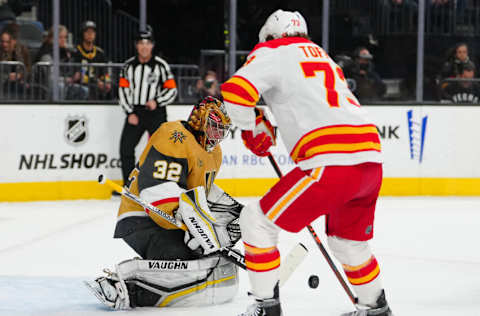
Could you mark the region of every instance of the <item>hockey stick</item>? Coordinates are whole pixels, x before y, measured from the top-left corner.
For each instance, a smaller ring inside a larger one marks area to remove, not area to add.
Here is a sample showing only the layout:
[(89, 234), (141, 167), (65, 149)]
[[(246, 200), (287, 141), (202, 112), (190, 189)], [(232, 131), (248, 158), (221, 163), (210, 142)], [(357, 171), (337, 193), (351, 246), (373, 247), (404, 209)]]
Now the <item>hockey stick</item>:
[(154, 206), (141, 199), (137, 196), (129, 191), (128, 188), (119, 185), (111, 180), (106, 178), (102, 173), (98, 178), (98, 182), (101, 184), (105, 184), (111, 187), (115, 191), (137, 203), (141, 206), (151, 211), (160, 216), (168, 222), (172, 224), (185, 231), (189, 230), (188, 229), (185, 224), (180, 222), (174, 217), (166, 213)]
[[(337, 268), (331, 257), (323, 245), (322, 241), (320, 239), (311, 225), (307, 225), (307, 228), (318, 247), (332, 270), (345, 291), (354, 305), (357, 305), (358, 299), (351, 290), (350, 288)], [(282, 173), (279, 167), (271, 153), (267, 156), (278, 177), (280, 178), (282, 177)]]
[[(114, 190), (124, 196), (139, 204), (139, 205), (160, 216), (168, 222), (172, 224), (185, 231), (189, 230), (184, 223), (180, 222), (174, 217), (168, 214), (147, 202), (143, 200), (139, 197), (128, 190), (128, 188), (121, 186), (101, 174), (98, 179), (99, 184), (105, 184), (109, 186)], [(218, 254), (245, 270), (246, 268), (244, 256), (237, 252), (229, 248), (224, 247), (208, 255), (214, 255)]]
[[(108, 185), (115, 191), (137, 203), (152, 212), (160, 216), (170, 223), (178, 227), (183, 230), (187, 230), (188, 228), (174, 217), (166, 213), (142, 199), (128, 190), (128, 188), (121, 186), (111, 180), (106, 178), (104, 175), (100, 175), (98, 179), (99, 183)], [(296, 268), (303, 260), (307, 254), (307, 250), (305, 246), (299, 243), (293, 248), (287, 256), (285, 262), (284, 273), (280, 272), (280, 284), (284, 284)], [(219, 255), (243, 269), (246, 270), (245, 259), (243, 255), (237, 250), (226, 247), (224, 247), (210, 254), (211, 255)]]

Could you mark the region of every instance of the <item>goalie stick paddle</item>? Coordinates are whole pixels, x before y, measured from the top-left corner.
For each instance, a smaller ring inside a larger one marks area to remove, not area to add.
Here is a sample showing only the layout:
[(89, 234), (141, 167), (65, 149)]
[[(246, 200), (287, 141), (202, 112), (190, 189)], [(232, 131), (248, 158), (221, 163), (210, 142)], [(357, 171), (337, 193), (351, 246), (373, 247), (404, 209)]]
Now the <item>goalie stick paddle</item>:
[[(353, 293), (336, 266), (331, 257), (323, 245), (322, 241), (320, 239), (311, 225), (307, 225), (307, 228), (318, 247), (326, 260), (331, 269), (334, 273), (340, 283), (354, 305), (356, 306), (358, 302), (358, 298)], [(282, 173), (279, 167), (271, 153), (267, 156), (278, 177), (280, 178), (282, 177)]]
[(282, 287), (301, 263), (302, 263), (306, 256), (308, 252), (307, 248), (301, 243), (297, 243), (292, 249), (286, 257), (284, 261), (286, 261), (280, 266), (279, 277), (279, 287)]
[[(106, 178), (104, 175), (100, 175), (97, 181), (101, 184), (105, 184), (117, 192), (137, 203), (143, 207), (159, 215), (167, 221), (185, 231), (188, 229), (184, 224), (180, 222), (174, 217), (166, 213), (137, 196), (129, 191), (128, 188), (121, 186), (111, 180)], [(284, 284), (292, 273), (301, 262), (305, 256), (307, 251), (303, 245), (297, 244), (287, 256), (285, 263), (285, 270), (291, 271), (287, 274), (285, 274), (283, 282)], [(243, 255), (237, 250), (225, 247), (209, 255), (218, 254), (246, 271), (245, 259)], [(302, 251), (303, 248), (305, 253), (301, 259), (300, 259)], [(280, 281), (282, 284), (282, 278), (280, 275)], [(293, 256), (295, 258), (288, 259)], [(295, 256), (291, 255), (293, 252)]]

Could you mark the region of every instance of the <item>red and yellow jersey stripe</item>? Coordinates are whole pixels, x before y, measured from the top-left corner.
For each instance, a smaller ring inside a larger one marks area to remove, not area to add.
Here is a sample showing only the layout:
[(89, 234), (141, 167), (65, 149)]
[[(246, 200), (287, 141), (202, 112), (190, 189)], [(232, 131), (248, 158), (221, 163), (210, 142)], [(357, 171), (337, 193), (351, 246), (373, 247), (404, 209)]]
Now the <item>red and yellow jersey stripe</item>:
[(243, 77), (239, 76), (234, 76), (221, 85), (221, 93), (224, 99), (224, 101), (243, 106), (251, 107), (255, 106), (259, 99), (259, 93), (257, 89), (250, 81)]
[(353, 285), (361, 285), (369, 283), (377, 278), (380, 272), (380, 269), (376, 258), (372, 255), (366, 262), (360, 265), (356, 266), (343, 265), (343, 268), (349, 281)]
[(276, 269), (280, 266), (280, 255), (278, 250), (276, 247), (266, 248), (258, 248), (248, 244), (244, 242), (245, 252), (245, 263), (248, 270), (258, 272), (264, 272)]
[(308, 159), (315, 156), (325, 154), (344, 154), (361, 152), (366, 151), (374, 151), (381, 152), (381, 147), (379, 137), (376, 126), (372, 124), (366, 125), (337, 125), (324, 127), (316, 129), (308, 133), (301, 137), (292, 150), (290, 154), (293, 161), (297, 162)]

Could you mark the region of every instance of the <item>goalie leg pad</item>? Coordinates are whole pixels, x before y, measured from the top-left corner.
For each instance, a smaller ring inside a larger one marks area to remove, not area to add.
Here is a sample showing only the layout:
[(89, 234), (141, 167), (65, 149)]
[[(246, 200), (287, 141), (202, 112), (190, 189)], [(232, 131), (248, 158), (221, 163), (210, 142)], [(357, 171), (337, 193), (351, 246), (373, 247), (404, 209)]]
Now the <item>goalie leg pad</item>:
[(350, 240), (334, 236), (328, 236), (327, 240), (329, 247), (335, 256), (340, 262), (350, 283), (357, 295), (359, 300), (359, 304), (367, 306), (375, 306), (378, 298), (381, 294), (383, 288), (380, 276), (380, 270), (376, 259), (371, 250), (367, 241), (358, 241)]
[(144, 260), (135, 259), (124, 261), (118, 265), (117, 270), (119, 274), (126, 278), (126, 283), (129, 290), (132, 306), (186, 307), (219, 304), (229, 301), (235, 296), (238, 290), (238, 267), (220, 257), (216, 256), (197, 260), (174, 261)]

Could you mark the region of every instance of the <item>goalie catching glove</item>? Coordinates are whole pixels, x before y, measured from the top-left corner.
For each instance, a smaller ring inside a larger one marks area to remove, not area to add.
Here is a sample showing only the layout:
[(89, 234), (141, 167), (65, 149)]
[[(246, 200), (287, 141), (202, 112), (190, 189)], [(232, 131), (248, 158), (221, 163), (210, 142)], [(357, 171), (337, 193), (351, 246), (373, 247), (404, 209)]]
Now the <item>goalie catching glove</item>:
[(200, 186), (185, 192), (180, 195), (179, 207), (176, 216), (182, 220), (188, 228), (184, 240), (187, 246), (192, 250), (196, 250), (200, 249), (205, 255), (217, 251), (223, 247), (232, 247), (240, 238), (240, 229), (238, 223), (238, 218), (243, 206), (228, 195), (215, 185), (212, 185), (208, 203), (206, 198), (204, 188)]
[(261, 157), (268, 156), (269, 152), (269, 148), (276, 143), (276, 139), (275, 130), (270, 121), (267, 119), (263, 110), (259, 108), (255, 108), (256, 119), (255, 123), (255, 127), (253, 131), (247, 130), (242, 130), (241, 135), (242, 138), (246, 147), (256, 155)]

